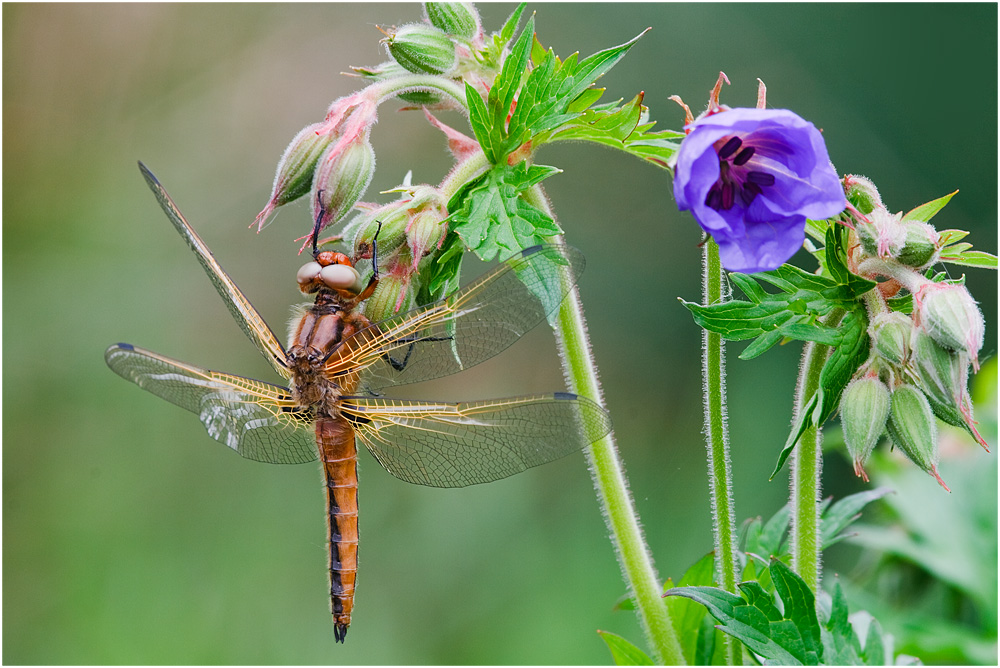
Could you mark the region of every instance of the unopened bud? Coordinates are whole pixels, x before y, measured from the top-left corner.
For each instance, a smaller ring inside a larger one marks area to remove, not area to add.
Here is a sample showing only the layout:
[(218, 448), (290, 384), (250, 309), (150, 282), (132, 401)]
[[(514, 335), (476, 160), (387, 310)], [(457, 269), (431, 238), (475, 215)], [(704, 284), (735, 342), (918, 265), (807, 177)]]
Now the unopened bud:
[(371, 258), (374, 243), (377, 237), (377, 252), (380, 263), (386, 261), (407, 244), (406, 230), (409, 220), (409, 216), (406, 201), (397, 201), (377, 209), (370, 214), (371, 220), (362, 226), (354, 240), (354, 258)]
[(868, 216), (871, 223), (859, 223), (856, 227), (858, 238), (865, 252), (869, 255), (884, 259), (896, 256), (904, 247), (906, 240), (906, 230), (900, 221), (901, 215), (889, 213), (886, 208), (875, 208)]
[(964, 285), (949, 283), (926, 283), (915, 296), (917, 304), (920, 325), (938, 344), (947, 349), (966, 353), (971, 359), (974, 367), (978, 372), (978, 352), (982, 345), (985, 332), (985, 324), (983, 316), (976, 303)]
[(905, 243), (896, 256), (897, 261), (904, 265), (916, 268), (924, 268), (936, 262), (938, 258), (940, 236), (930, 225), (920, 222), (910, 222), (903, 225), (906, 231)]
[(266, 225), (267, 219), (276, 208), (295, 200), (309, 192), (318, 160), (336, 138), (336, 133), (329, 131), (329, 125), (325, 123), (315, 123), (301, 130), (288, 146), (279, 161), (271, 194), (267, 205), (257, 217), (258, 231)]
[(964, 353), (946, 350), (940, 346), (926, 333), (917, 330), (914, 337), (913, 350), (913, 361), (922, 389), (927, 397), (935, 415), (945, 423), (965, 429), (982, 447), (987, 448), (987, 444), (976, 428), (973, 418), (973, 411), (967, 388), (970, 361)]
[(867, 482), (868, 478), (863, 467), (885, 429), (890, 409), (890, 394), (888, 388), (877, 377), (866, 377), (849, 382), (843, 393), (840, 404), (841, 420), (846, 446), (853, 459), (855, 473)]
[(849, 175), (844, 178), (845, 194), (849, 202), (863, 214), (868, 215), (877, 208), (884, 208), (878, 191), (874, 183), (865, 177), (854, 175)]
[(911, 320), (907, 315), (897, 312), (881, 313), (873, 319), (871, 326), (871, 336), (876, 353), (884, 359), (897, 366), (904, 365), (910, 353), (910, 343), (913, 331), (913, 325)]
[(480, 19), (478, 13), (472, 3), (464, 2), (425, 2), (424, 6), (426, 15), (430, 23), (448, 34), (470, 39), (480, 30)]
[(923, 470), (933, 476), (946, 491), (950, 491), (937, 472), (938, 457), (937, 440), (937, 429), (934, 415), (926, 397), (916, 388), (910, 385), (896, 387), (891, 396), (890, 415), (886, 427), (893, 442), (907, 457)]
[(339, 221), (353, 208), (368, 187), (375, 170), (375, 156), (373, 148), (364, 134), (352, 140), (341, 140), (329, 148), (319, 160), (314, 181), (313, 212), (313, 219), (319, 221), (318, 229), (322, 229)]
[(382, 275), (374, 292), (365, 304), (364, 311), (366, 316), (373, 322), (381, 321), (398, 313), (406, 311), (413, 307), (415, 297), (414, 286), (409, 275), (402, 275), (394, 272)]
[(397, 29), (395, 33), (384, 40), (390, 55), (405, 69), (414, 73), (438, 75), (449, 73), (456, 65), (457, 58), (454, 44), (444, 32), (434, 27), (420, 24), (411, 24)]
[(413, 262), (413, 269), (415, 270), (420, 260), (434, 250), (443, 238), (446, 231), (446, 226), (443, 222), (444, 215), (434, 209), (430, 209), (419, 213), (413, 217), (407, 229), (407, 240)]

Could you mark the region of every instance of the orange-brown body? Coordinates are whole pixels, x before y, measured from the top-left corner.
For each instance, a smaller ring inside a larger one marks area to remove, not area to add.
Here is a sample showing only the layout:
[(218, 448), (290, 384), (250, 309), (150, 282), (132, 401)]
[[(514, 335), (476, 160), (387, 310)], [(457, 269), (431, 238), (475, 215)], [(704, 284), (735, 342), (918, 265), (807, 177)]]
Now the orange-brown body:
[(354, 392), (357, 382), (356, 374), (332, 376), (329, 368), (338, 366), (337, 360), (350, 359), (351, 351), (345, 341), (370, 324), (367, 318), (353, 310), (355, 304), (330, 291), (320, 290), (313, 305), (305, 312), (293, 329), (288, 351), (289, 368), (292, 372), (291, 385), (293, 396), (300, 405), (311, 408), (316, 418), (315, 429), (316, 441), (324, 473), (327, 507), (331, 607), (335, 625), (335, 638), (342, 643), (350, 623), (355, 591), (358, 539), (357, 451), (353, 426), (338, 410), (337, 403), (341, 396)]

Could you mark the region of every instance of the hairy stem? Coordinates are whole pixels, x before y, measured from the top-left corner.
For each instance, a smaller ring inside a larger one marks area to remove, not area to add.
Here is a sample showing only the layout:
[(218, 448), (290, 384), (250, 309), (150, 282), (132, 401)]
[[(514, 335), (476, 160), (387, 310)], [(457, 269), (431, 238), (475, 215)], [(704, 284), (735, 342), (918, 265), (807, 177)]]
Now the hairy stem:
[[(641, 529), (612, 432), (586, 450), (599, 502), (605, 516), (624, 576), (634, 597), (639, 619), (656, 659), (668, 665), (681, 665), (685, 663), (678, 639), (662, 594), (662, 587)], [(584, 312), (575, 286), (563, 302), (553, 327), (565, 375), (572, 391), (604, 405), (597, 369), (592, 357)], [(538, 185), (526, 192), (529, 203), (552, 215), (547, 199)]]
[[(737, 594), (738, 564), (736, 553), (736, 529), (732, 485), (731, 460), (729, 450), (726, 407), (724, 343), (720, 334), (703, 329), (703, 373), (706, 446), (715, 544), (716, 579), (726, 591)], [(703, 304), (707, 306), (724, 301), (723, 275), (717, 242), (709, 238), (703, 246)], [(742, 663), (740, 641), (726, 635), (727, 663), (732, 666)]]
[[(818, 593), (821, 573), (821, 558), (822, 542), (820, 532), (819, 504), (821, 491), (822, 431), (814, 426), (812, 418), (808, 418), (808, 424), (790, 458), (791, 478), (790, 502), (792, 510), (790, 539), (793, 568), (814, 593)], [(821, 372), (830, 351), (830, 346), (810, 342), (805, 345), (797, 387), (795, 413), (795, 420), (820, 386)], [(846, 313), (841, 309), (834, 309), (822, 322), (828, 326), (835, 327)]]

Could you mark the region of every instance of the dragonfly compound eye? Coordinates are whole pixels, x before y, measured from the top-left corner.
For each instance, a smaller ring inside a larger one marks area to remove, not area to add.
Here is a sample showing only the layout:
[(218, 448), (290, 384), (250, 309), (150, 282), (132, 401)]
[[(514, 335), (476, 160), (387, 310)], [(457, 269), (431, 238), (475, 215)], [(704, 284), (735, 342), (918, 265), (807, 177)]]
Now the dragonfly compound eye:
[(335, 290), (346, 290), (355, 294), (359, 294), (364, 289), (359, 272), (350, 265), (340, 264), (332, 264), (321, 268), (320, 277), (324, 284), (328, 287)]
[(316, 279), (319, 277), (322, 267), (318, 262), (312, 261), (302, 266), (298, 271), (296, 276), (298, 284), (302, 287), (306, 287)]

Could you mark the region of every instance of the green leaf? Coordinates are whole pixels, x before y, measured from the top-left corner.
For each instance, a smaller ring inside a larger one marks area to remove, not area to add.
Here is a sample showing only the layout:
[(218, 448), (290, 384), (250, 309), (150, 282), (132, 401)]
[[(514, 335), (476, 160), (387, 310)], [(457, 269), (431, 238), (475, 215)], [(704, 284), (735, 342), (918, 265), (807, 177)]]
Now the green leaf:
[(840, 499), (826, 510), (821, 517), (820, 531), (823, 550), (850, 536), (841, 532), (860, 517), (861, 510), (867, 505), (894, 491), (887, 487), (881, 487), (876, 489), (856, 493)]
[[(667, 597), (666, 601), (685, 659), (689, 664), (695, 663), (699, 650), (698, 646), (702, 625), (707, 616), (705, 608), (690, 600), (677, 597)], [(715, 568), (714, 552), (709, 552), (687, 570), (677, 586), (681, 587), (698, 586), (709, 586), (714, 584)], [(669, 579), (664, 590), (669, 592), (675, 586)]]
[(504, 256), (519, 252), (559, 234), (561, 230), (547, 214), (530, 204), (520, 196), (522, 192), (561, 170), (552, 167), (519, 163), (514, 166), (496, 165), (464, 193), (460, 203), (454, 203), (455, 210), (449, 218), (452, 230), (458, 234), (469, 248), (485, 261), (491, 261), (502, 249)]
[(952, 193), (919, 206), (904, 214), (901, 220), (902, 222), (913, 221), (927, 222), (933, 218), (950, 200), (959, 191), (957, 190)]
[(470, 124), (476, 138), (488, 160), (492, 163), (496, 162), (490, 134), (490, 122), (486, 105), (479, 94), (470, 84), (466, 83), (466, 95), (469, 108), (469, 116)]
[(969, 232), (961, 230), (950, 229), (946, 230), (938, 231), (939, 237), (939, 244), (943, 247), (956, 243), (967, 236), (968, 236)]
[(811, 424), (813, 414), (819, 404), (820, 396), (819, 392), (813, 394), (809, 401), (805, 404), (797, 416), (794, 423), (788, 438), (779, 454), (775, 467), (768, 480), (773, 480), (794, 448), (805, 429)]
[(834, 586), (834, 594), (832, 599), (830, 617), (821, 629), (824, 661), (829, 665), (863, 665), (860, 657), (861, 653), (860, 643), (848, 619), (848, 609), (846, 599), (838, 580)]
[(770, 565), (771, 576), (784, 607), (784, 615), (774, 604), (770, 596), (757, 581), (744, 582), (739, 585), (742, 597), (714, 587), (698, 587), (674, 588), (667, 595), (687, 597), (702, 603), (720, 624), (720, 629), (738, 639), (752, 651), (774, 663), (786, 665), (818, 665), (822, 657), (822, 648), (814, 598), (807, 585), (779, 560), (771, 560)]
[(507, 20), (500, 31), (501, 46), (505, 46), (511, 40), (519, 25), (521, 16), (527, 4), (526, 2), (521, 2)]
[(610, 632), (597, 630), (597, 632), (607, 645), (612, 655), (612, 657), (616, 665), (654, 665), (653, 662), (645, 652), (621, 636)]
[(838, 327), (841, 334), (841, 341), (832, 351), (820, 373), (820, 403), (818, 407), (818, 415), (814, 416), (815, 425), (819, 428), (836, 412), (842, 392), (859, 367), (867, 360), (870, 352), (870, 340), (867, 332), (868, 326), (866, 313), (863, 308), (847, 313)]
[(764, 333), (760, 335), (740, 353), (739, 359), (744, 360), (751, 360), (764, 353), (784, 338), (784, 336), (779, 328)]
[(941, 253), (939, 258), (941, 262), (945, 262), (958, 265), (973, 267), (994, 269), (998, 269), (998, 260), (997, 256), (981, 251), (970, 250), (955, 254), (948, 253), (946, 248)]

